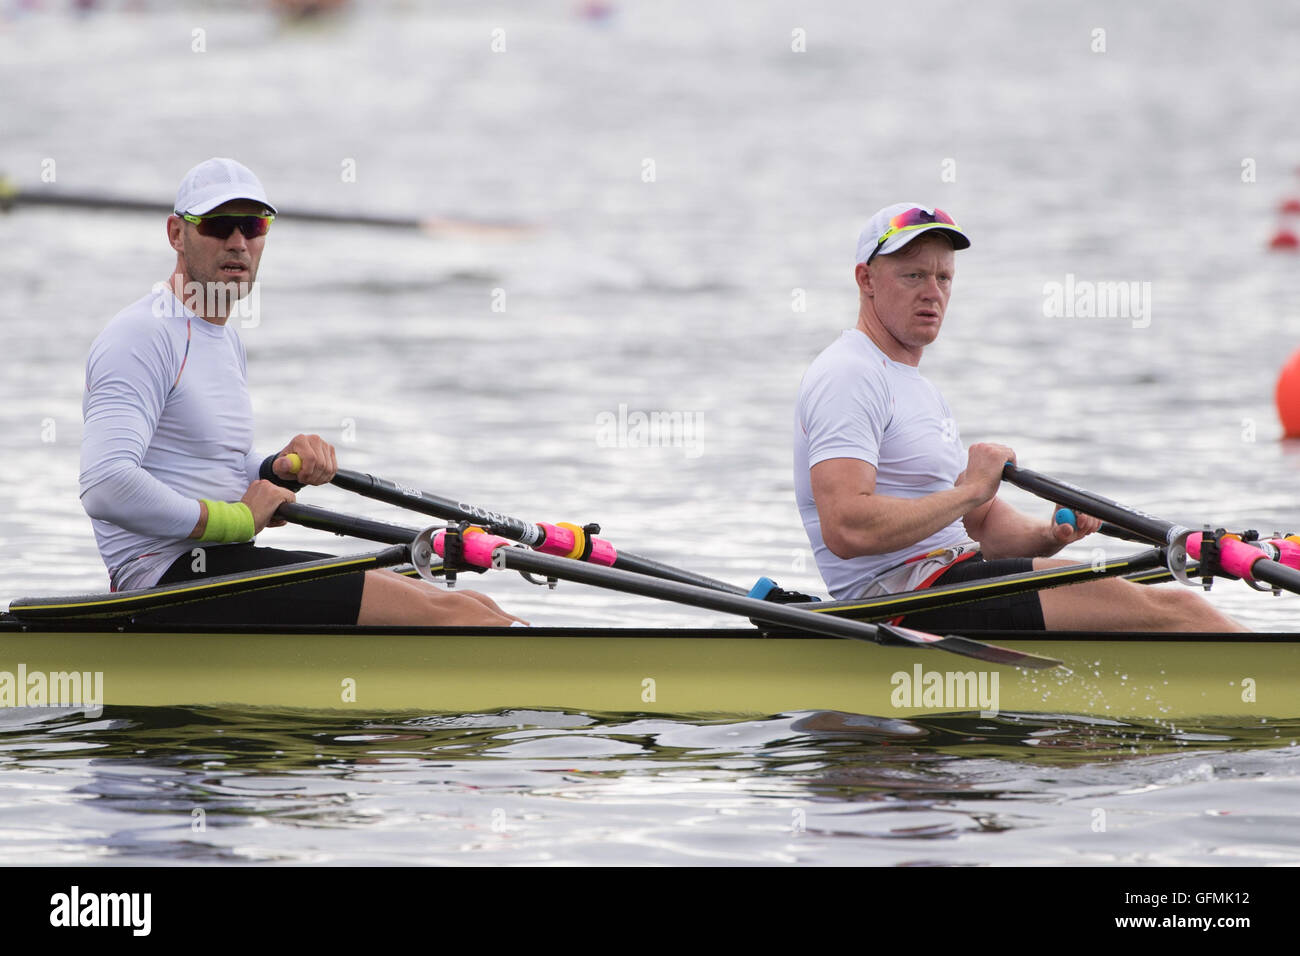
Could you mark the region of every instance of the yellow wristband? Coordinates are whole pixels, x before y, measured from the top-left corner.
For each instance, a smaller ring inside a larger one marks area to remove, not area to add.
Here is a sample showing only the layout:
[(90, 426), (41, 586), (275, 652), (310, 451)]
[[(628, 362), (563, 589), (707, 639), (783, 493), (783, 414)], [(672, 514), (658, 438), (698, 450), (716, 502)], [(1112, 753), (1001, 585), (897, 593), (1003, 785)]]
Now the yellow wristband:
[(205, 542), (231, 543), (248, 541), (254, 537), (256, 532), (255, 524), (251, 511), (247, 505), (242, 502), (231, 503), (200, 499), (207, 507), (207, 521), (204, 532), (198, 540)]

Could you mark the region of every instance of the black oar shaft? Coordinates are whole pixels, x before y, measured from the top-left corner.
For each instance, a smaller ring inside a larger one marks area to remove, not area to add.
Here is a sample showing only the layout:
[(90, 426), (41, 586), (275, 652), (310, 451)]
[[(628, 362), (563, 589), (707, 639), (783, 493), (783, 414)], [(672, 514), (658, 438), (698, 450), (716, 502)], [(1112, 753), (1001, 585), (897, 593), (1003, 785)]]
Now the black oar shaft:
[[(838, 601), (797, 603), (789, 606), (821, 614), (867, 621), (876, 621), (1013, 594), (1063, 586), (1101, 578), (1129, 574), (1162, 566), (1164, 551), (1156, 548), (1128, 557), (1108, 561), (1099, 566), (1081, 565), (1033, 571), (988, 581), (978, 581), (869, 598)], [(319, 530), (390, 544), (410, 543), (419, 531), (415, 529), (334, 512), (308, 505), (284, 504), (276, 513), (290, 522)]]
[(693, 572), (688, 571), (636, 554), (619, 550), (614, 567), (648, 576), (706, 587), (717, 591), (739, 595), (748, 594), (744, 589), (732, 584)]
[(1148, 543), (1148, 539), (1141, 535), (1129, 531), (1110, 522), (1103, 522), (1101, 527), (1098, 533), (1104, 536), (1141, 543)]
[(277, 515), (292, 523), (311, 528), (388, 544), (410, 544), (420, 530), (361, 517), (340, 515), (314, 506), (297, 503), (287, 503), (279, 506)]
[(495, 533), (531, 546), (542, 542), (542, 532), (538, 526), (508, 515), (438, 496), (422, 490), (403, 485), (369, 474), (339, 468), (331, 483), (340, 488), (374, 499), (445, 520), (474, 522), (488, 528)]
[(1262, 555), (1251, 567), (1251, 575), (1254, 579), (1294, 593), (1300, 593), (1300, 572), (1292, 568), (1270, 559)]
[(862, 640), (876, 641), (880, 639), (877, 626), (838, 618), (814, 616), (807, 611), (743, 596), (627, 572), (539, 553), (517, 547), (502, 547), (496, 552), (505, 568), (544, 575), (652, 598), (665, 599), (702, 608), (743, 615), (771, 624), (788, 626), (796, 629)]
[(154, 201), (39, 190), (23, 190), (4, 197), (4, 205), (66, 207), (148, 213), (165, 216), (174, 211), (166, 204)]
[[(544, 541), (544, 533), (538, 525), (503, 513), (442, 497), (369, 474), (340, 469), (332, 481), (335, 486), (378, 500), (444, 520), (473, 522), (491, 532), (532, 547)], [(748, 593), (735, 585), (672, 566), (635, 554), (619, 550), (614, 568), (738, 595)]]
[[(524, 230), (532, 228), (524, 223), (453, 216), (426, 218), (387, 216), (374, 214), (283, 209), (278, 212), (278, 218), (284, 221), (306, 222), (395, 229), (421, 229), (432, 232), (441, 229)], [(165, 216), (174, 211), (167, 204), (151, 200), (75, 193), (58, 190), (31, 189), (0, 192), (0, 210), (6, 210), (12, 206), (37, 206), (135, 212)]]
[[(813, 614), (806, 610), (674, 581), (669, 581), (539, 553), (514, 545), (497, 548), (493, 560), (501, 567), (722, 612), (742, 615), (759, 622), (811, 633), (884, 644), (899, 644), (898, 633), (887, 627), (831, 616)], [(917, 634), (919, 638), (933, 643), (909, 644), (953, 652), (989, 662), (1004, 663), (1033, 668), (1057, 667), (1059, 661), (1020, 651), (950, 635), (945, 637)]]
[[(1158, 543), (1174, 544), (1178, 539), (1191, 534), (1188, 528), (1129, 507), (1067, 483), (1008, 463), (1003, 472), (1005, 480), (1041, 497), (1097, 517)], [(1296, 593), (1300, 593), (1300, 572), (1261, 554), (1249, 562), (1249, 575), (1259, 581)], [(1235, 566), (1229, 561), (1230, 573), (1245, 573), (1246, 568)]]
[(1188, 529), (1174, 523), (1126, 506), (1063, 481), (1008, 463), (1003, 469), (1003, 477), (1007, 482), (1048, 500), (1115, 524), (1154, 543), (1169, 544)]
[[(742, 615), (757, 621), (817, 634), (888, 644), (902, 643), (960, 654), (988, 662), (1038, 668), (1057, 666), (1059, 660), (950, 635), (943, 637), (912, 632), (903, 636), (887, 627), (835, 617), (815, 615), (805, 610), (691, 584), (652, 577), (641, 574), (536, 552), (513, 544), (496, 548), (495, 555), (500, 567), (703, 608)], [(337, 533), (379, 537), (404, 535), (413, 530), (298, 504), (284, 504), (277, 513), (289, 521)], [(417, 540), (389, 550), (408, 554), (424, 550)], [(427, 552), (414, 559), (418, 567), (433, 556)]]

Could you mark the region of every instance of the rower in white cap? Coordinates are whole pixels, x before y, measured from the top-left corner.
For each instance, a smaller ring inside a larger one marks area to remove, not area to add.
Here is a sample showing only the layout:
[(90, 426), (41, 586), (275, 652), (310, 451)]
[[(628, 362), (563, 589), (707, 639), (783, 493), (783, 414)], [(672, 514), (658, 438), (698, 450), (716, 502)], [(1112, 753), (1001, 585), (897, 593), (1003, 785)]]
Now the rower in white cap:
[[(174, 583), (197, 577), (279, 566), (328, 555), (253, 546), (254, 535), (277, 522), (273, 515), (301, 484), (327, 484), (338, 470), (334, 448), (317, 435), (299, 434), (271, 457), (255, 454), (244, 346), (229, 319), (232, 308), (252, 291), (275, 210), (256, 175), (232, 158), (212, 158), (192, 168), (181, 181), (166, 231), (177, 260), (171, 277), (115, 317), (95, 341), (87, 363), (80, 493), (115, 590)], [(472, 591), (448, 592), (388, 571), (369, 571), (188, 604), (150, 615), (166, 623), (281, 624), (508, 625), (515, 621), (487, 597)], [(289, 464), (290, 453), (301, 461), (296, 474)]]
[[(964, 450), (952, 411), (936, 387), (918, 372), (923, 352), (939, 336), (952, 289), (956, 251), (970, 247), (967, 235), (943, 209), (900, 202), (877, 211), (859, 235), (854, 273), (859, 293), (858, 321), (815, 359), (800, 385), (794, 432), (794, 476), (798, 506), (822, 576), (834, 598), (851, 598), (904, 591), (1069, 564), (1049, 556), (1101, 527), (1095, 518), (1078, 514), (1076, 524), (1037, 519), (1021, 513), (997, 497), (1005, 462), (1015, 462), (1015, 452), (1004, 444), (978, 443)], [(1027, 592), (906, 616), (903, 624), (929, 631), (980, 629), (1062, 629), (1212, 631), (1244, 630), (1189, 589), (1140, 586), (1115, 577), (1039, 592)]]

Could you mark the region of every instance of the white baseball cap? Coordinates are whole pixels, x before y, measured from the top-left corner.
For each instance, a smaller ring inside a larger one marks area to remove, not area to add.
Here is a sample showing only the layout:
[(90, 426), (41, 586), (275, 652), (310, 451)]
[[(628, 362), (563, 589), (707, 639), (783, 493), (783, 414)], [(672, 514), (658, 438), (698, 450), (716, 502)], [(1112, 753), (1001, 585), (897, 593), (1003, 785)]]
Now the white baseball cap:
[(951, 215), (938, 208), (903, 202), (887, 206), (876, 212), (861, 232), (858, 239), (856, 263), (865, 263), (875, 255), (888, 255), (897, 251), (923, 233), (936, 229), (944, 231), (952, 241), (954, 249), (966, 249), (972, 244)]
[(174, 209), (178, 213), (201, 215), (208, 212), (226, 202), (237, 199), (247, 199), (262, 203), (273, 215), (277, 211), (267, 200), (264, 188), (256, 176), (249, 169), (233, 159), (225, 158), (211, 158), (193, 167), (182, 180), (178, 189)]

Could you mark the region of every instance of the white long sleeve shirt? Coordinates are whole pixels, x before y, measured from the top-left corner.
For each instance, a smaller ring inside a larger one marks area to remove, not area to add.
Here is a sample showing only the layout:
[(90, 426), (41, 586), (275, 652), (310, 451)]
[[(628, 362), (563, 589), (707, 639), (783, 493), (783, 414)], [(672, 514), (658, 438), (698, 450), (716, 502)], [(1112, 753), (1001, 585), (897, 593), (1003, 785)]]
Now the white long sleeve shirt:
[(237, 502), (257, 475), (261, 461), (253, 452), (253, 416), (247, 387), (246, 352), (233, 326), (209, 323), (184, 307), (166, 284), (162, 284), (115, 316), (94, 342), (87, 362), (80, 482), (82, 504), (92, 521), (97, 543), (115, 590), (152, 586), (179, 556), (196, 545), (189, 537), (200, 517), (199, 498)]

